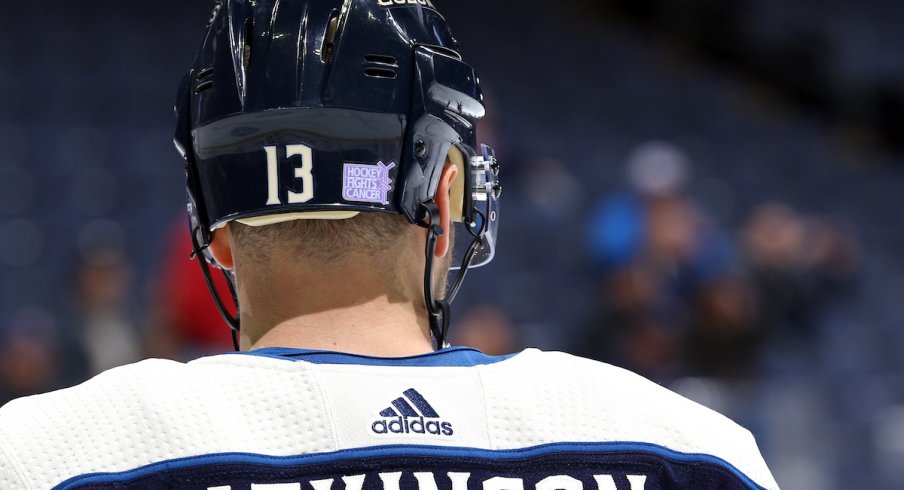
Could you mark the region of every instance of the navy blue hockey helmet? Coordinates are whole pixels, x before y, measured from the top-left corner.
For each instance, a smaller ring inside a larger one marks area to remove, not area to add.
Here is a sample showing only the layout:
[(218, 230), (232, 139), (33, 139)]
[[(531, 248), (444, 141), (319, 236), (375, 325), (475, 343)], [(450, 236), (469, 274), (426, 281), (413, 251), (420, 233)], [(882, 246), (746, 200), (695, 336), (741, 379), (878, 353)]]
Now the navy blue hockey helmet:
[[(429, 250), (424, 290), (435, 334), (441, 344), (448, 324), (448, 303), (456, 293), (467, 268), (487, 263), (493, 256), (498, 215), (498, 163), (489, 147), (476, 148), (476, 121), (485, 114), (475, 70), (463, 62), (446, 21), (429, 0), (223, 0), (216, 5), (206, 35), (191, 71), (183, 79), (176, 102), (177, 124), (175, 142), (186, 163), (189, 208), (195, 252), (212, 261), (206, 250), (214, 230), (234, 220), (253, 226), (304, 218), (344, 219), (360, 212), (390, 212), (404, 215), (409, 221), (429, 228), (431, 236), (445, 231), (427, 225), (441, 171), (447, 159), (460, 167), (460, 184), (453, 192), (453, 218), (464, 228), (457, 241), (466, 245), (459, 258), (460, 271), (444, 301), (433, 298), (426, 287), (432, 254)], [(238, 329), (237, 319), (226, 314), (219, 298), (213, 294), (231, 327)]]

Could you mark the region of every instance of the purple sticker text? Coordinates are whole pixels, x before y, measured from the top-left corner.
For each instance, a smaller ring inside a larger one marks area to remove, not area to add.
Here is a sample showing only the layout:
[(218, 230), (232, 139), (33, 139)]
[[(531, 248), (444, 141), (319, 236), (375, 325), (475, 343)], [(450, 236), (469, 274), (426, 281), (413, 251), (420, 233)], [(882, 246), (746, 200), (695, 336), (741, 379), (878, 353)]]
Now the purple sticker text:
[(392, 180), (389, 176), (389, 171), (397, 165), (393, 162), (386, 166), (382, 161), (375, 164), (360, 164), (344, 163), (342, 196), (345, 201), (366, 202), (388, 204), (388, 193), (392, 188)]

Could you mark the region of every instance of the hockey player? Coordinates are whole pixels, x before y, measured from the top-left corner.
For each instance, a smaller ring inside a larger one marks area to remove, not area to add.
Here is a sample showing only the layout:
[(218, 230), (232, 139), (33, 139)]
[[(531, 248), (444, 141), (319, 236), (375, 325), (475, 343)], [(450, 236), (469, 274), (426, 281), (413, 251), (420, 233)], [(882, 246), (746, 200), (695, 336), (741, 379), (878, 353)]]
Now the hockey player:
[(450, 304), (467, 270), (492, 259), (498, 219), (499, 167), (491, 149), (475, 145), (475, 125), (484, 112), (476, 75), (464, 61), (443, 17), (428, 0), (224, 0), (215, 10), (200, 51), (178, 94), (176, 143), (186, 161), (189, 210), (196, 256), (208, 278), (220, 268), (234, 284), (238, 315), (216, 300), (240, 343), (240, 351), (186, 363), (152, 359), (109, 371), (77, 387), (11, 402), (0, 410), (0, 486), (4, 489), (115, 489), (506, 490), (777, 489), (750, 433), (724, 417), (621, 369), (560, 353), (532, 350), (500, 358), (445, 345)]

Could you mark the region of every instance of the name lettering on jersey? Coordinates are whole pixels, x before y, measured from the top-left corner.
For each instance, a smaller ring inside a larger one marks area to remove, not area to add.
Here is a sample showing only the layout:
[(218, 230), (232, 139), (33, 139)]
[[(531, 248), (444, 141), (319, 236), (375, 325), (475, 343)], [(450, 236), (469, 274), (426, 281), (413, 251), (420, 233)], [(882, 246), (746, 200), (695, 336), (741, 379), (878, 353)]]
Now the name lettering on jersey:
[(386, 7), (396, 6), (403, 5), (415, 5), (417, 4), (429, 7), (435, 9), (435, 8), (431, 0), (378, 0), (378, 5)]
[[(285, 483), (251, 483), (252, 490), (362, 490), (365, 483), (366, 475), (341, 476), (344, 487), (334, 487), (335, 478)], [(406, 475), (401, 472), (377, 473), (380, 481), (377, 487), (383, 490), (400, 490), (400, 488), (412, 488), (408, 485), (400, 485), (404, 475), (407, 479), (414, 478), (418, 490), (436, 490), (439, 488), (434, 472), (414, 472)], [(530, 490), (584, 490), (583, 481), (568, 475), (550, 475), (537, 482)], [(523, 478), (495, 476), (484, 480), (476, 487), (485, 490), (526, 490)], [(447, 472), (446, 476), (451, 484), (451, 490), (468, 490), (471, 473), (463, 472)], [(595, 490), (618, 490), (613, 474), (597, 474), (592, 476), (596, 485)], [(647, 477), (646, 475), (625, 475), (630, 490), (644, 490)], [(208, 490), (233, 490), (230, 485), (209, 487)], [(594, 490), (592, 485), (589, 490)]]
[(452, 436), (454, 432), (452, 423), (444, 420), (419, 392), (412, 388), (404, 391), (402, 396), (392, 401), (390, 405), (378, 413), (381, 418), (371, 423), (371, 430), (374, 434), (381, 435), (393, 434), (397, 435), (408, 434), (434, 435), (441, 436)]

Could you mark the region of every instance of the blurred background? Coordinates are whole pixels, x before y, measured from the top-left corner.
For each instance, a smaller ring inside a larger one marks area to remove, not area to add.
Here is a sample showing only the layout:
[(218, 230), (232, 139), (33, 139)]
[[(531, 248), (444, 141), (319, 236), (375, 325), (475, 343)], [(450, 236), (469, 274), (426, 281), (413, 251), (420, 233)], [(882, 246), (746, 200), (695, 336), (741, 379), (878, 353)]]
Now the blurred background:
[[(783, 489), (904, 489), (904, 136), (904, 3), (893, 0), (594, 0), (433, 0), (450, 20), (466, 57), (479, 71), (487, 93), (490, 116), (480, 129), (481, 139), (495, 147), (504, 165), (505, 194), (499, 251), (493, 265), (472, 272), (455, 306), (455, 340), (498, 354), (530, 346), (564, 350), (630, 368), (738, 420), (752, 430)], [(188, 253), (182, 163), (171, 144), (174, 92), (200, 41), (213, 2), (206, 0), (107, 0), (19, 2), (0, 0), (0, 402), (77, 383), (104, 369), (152, 355), (184, 359), (231, 349), (230, 341)]]

